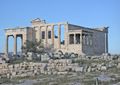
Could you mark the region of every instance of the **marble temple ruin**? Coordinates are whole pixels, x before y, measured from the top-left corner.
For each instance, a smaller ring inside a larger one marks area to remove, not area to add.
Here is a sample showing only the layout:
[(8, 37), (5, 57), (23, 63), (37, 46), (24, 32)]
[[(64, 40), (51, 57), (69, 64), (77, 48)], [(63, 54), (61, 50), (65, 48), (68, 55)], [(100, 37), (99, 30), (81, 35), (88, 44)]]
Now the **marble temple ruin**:
[[(14, 40), (14, 53), (16, 56), (17, 52), (17, 37), (21, 37), (21, 42), (23, 46), (27, 40), (31, 41), (35, 41), (35, 39), (39, 41), (40, 40), (42, 40), (45, 47), (52, 45), (54, 49), (58, 50), (56, 51), (60, 50), (65, 53), (66, 52), (73, 52), (79, 54), (95, 55), (98, 54), (108, 53), (108, 27), (96, 28), (89, 28), (76, 25), (71, 24), (67, 22), (51, 23), (46, 23), (46, 21), (38, 18), (31, 21), (32, 26), (28, 27), (21, 27), (5, 29), (6, 39), (6, 49), (5, 51), (7, 55), (8, 53), (8, 49), (9, 45), (8, 40), (9, 36), (13, 36)], [(57, 36), (54, 30), (57, 29)], [(60, 29), (63, 28), (64, 28), (64, 32)], [(61, 37), (62, 36), (64, 37)]]

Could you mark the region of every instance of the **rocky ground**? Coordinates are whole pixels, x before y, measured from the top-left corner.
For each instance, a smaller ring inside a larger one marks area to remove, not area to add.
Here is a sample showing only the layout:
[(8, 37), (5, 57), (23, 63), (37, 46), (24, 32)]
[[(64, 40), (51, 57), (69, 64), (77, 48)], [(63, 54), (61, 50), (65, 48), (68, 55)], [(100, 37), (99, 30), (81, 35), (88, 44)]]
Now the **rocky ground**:
[(34, 54), (29, 53), (29, 55), (27, 58), (27, 59), (28, 60), (19, 58), (20, 59), (16, 59), (9, 63), (6, 63), (4, 62), (0, 64), (0, 83), (3, 85), (120, 85), (120, 56), (118, 55), (109, 55), (91, 56), (81, 56), (73, 53), (69, 54), (63, 54), (59, 52), (60, 53), (52, 54), (47, 54), (39, 55), (38, 60), (37, 58), (35, 59), (31, 56)]
[[(119, 85), (120, 77), (116, 78), (116, 76), (110, 75), (107, 73), (84, 73), (86, 74), (78, 73), (73, 73), (75, 74), (71, 73), (73, 74), (69, 73), (71, 74), (61, 75), (40, 75), (36, 77), (32, 78), (31, 77), (21, 78), (22, 79), (16, 78), (10, 79), (10, 81), (2, 84), (3, 85), (97, 85), (96, 82), (97, 80), (98, 85)], [(97, 79), (98, 77), (98, 81)]]

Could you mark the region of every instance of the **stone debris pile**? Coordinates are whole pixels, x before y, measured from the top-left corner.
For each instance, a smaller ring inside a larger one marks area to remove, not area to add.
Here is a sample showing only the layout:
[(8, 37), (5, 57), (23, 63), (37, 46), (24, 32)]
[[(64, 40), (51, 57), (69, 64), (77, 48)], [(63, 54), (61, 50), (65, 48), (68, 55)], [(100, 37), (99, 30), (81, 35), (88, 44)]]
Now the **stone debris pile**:
[[(71, 56), (75, 58), (64, 59), (60, 58), (62, 59), (49, 59), (51, 58), (47, 59), (49, 60), (45, 59), (46, 60), (49, 62), (22, 62), (17, 64), (1, 63), (0, 66), (0, 78), (5, 77), (9, 78), (20, 77), (33, 76), (43, 74), (47, 74), (45, 75), (50, 74), (48, 75), (54, 74), (58, 75), (61, 74), (65, 74), (77, 72), (85, 73), (86, 72), (93, 72), (106, 71), (112, 68), (119, 69), (120, 69), (120, 57), (104, 55), (100, 56), (80, 56), (78, 57), (78, 55), (72, 54)], [(57, 54), (60, 55), (64, 55), (62, 54)], [(47, 56), (48, 58), (48, 55), (44, 55)], [(44, 57), (43, 55), (42, 57)], [(76, 55), (77, 57), (75, 57)]]

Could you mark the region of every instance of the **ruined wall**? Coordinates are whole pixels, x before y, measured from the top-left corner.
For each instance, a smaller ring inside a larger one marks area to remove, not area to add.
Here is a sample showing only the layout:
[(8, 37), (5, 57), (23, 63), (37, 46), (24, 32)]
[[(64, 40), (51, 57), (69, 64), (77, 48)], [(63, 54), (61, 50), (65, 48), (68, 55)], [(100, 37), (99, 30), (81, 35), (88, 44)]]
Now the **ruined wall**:
[[(96, 29), (90, 29), (79, 26), (74, 25), (70, 24), (68, 25), (69, 33), (72, 32), (74, 34), (80, 31), (81, 30), (86, 31), (86, 34), (88, 31), (88, 35), (90, 31), (92, 34), (92, 45), (83, 44), (83, 40), (82, 39), (82, 44), (78, 46), (76, 44), (70, 45), (69, 43), (68, 48), (70, 49), (67, 49), (71, 52), (72, 51), (73, 52), (84, 53), (82, 54), (92, 55), (105, 53), (105, 33), (103, 29), (102, 30)], [(82, 34), (84, 34), (83, 32)]]
[[(20, 35), (24, 36), (22, 38), (24, 44), (27, 41), (25, 40), (33, 41), (37, 40), (39, 41), (41, 39), (44, 45), (45, 46), (49, 47), (49, 46), (53, 45), (53, 46), (56, 50), (60, 50), (64, 52), (72, 52), (80, 54), (86, 54), (90, 55), (97, 54), (101, 54), (106, 52), (107, 53), (108, 48), (107, 33), (105, 37), (105, 31), (106, 33), (108, 32), (106, 27), (105, 27), (98, 29), (92, 29), (76, 25), (70, 24), (67, 23), (69, 22), (59, 23), (46, 23), (45, 20), (42, 20), (38, 18), (36, 19), (31, 21), (32, 27), (27, 27), (20, 29), (10, 29), (12, 30), (7, 29), (6, 31), (6, 35), (10, 35), (14, 36), (16, 40), (16, 37), (17, 35), (22, 36)], [(55, 26), (57, 26), (58, 32), (58, 36), (56, 39), (55, 36), (54, 29), (56, 29)], [(92, 45), (88, 44), (90, 41), (88, 43), (88, 39), (91, 35), (92, 33)], [(64, 34), (64, 44), (62, 43), (61, 45), (61, 34), (62, 36)], [(85, 40), (87, 39), (87, 44), (83, 44), (83, 40)], [(64, 33), (61, 30), (63, 24), (64, 26)], [(44, 39), (42, 39), (42, 33), (44, 30)], [(69, 41), (69, 36), (70, 34), (70, 38), (72, 34), (72, 39), (71, 37)], [(71, 44), (71, 39), (73, 40)], [(86, 38), (86, 36), (90, 36), (88, 37)], [(8, 41), (7, 38), (6, 39), (6, 41)], [(73, 37), (74, 34), (74, 39)], [(16, 44), (15, 47), (16, 49)], [(9, 36), (5, 36), (7, 37)], [(70, 40), (70, 44), (69, 42)], [(73, 42), (74, 40), (74, 44)]]
[(93, 34), (93, 46), (94, 54), (100, 54), (105, 53), (105, 33), (103, 32), (95, 31)]
[(32, 28), (27, 28), (27, 40), (31, 41), (35, 41), (35, 30)]

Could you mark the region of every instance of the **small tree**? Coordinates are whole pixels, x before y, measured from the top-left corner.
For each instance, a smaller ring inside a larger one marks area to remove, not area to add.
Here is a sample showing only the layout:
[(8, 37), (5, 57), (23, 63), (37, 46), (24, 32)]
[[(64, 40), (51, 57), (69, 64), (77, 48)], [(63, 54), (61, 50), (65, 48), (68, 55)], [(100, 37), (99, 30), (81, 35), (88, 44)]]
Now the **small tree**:
[(28, 41), (28, 39), (23, 47), (22, 45), (22, 49), (23, 53), (27, 54), (27, 52), (31, 52), (41, 54), (47, 53), (51, 53), (55, 52), (55, 50), (53, 46), (54, 45), (50, 45), (46, 47), (45, 48), (42, 42), (42, 40), (38, 41), (37, 40), (33, 41)]
[(44, 51), (44, 47), (41, 40), (40, 41), (34, 40), (36, 41), (28, 41), (28, 39), (23, 47), (22, 45), (22, 49), (23, 53), (27, 54), (27, 52), (41, 53), (42, 53), (46, 52)]
[(55, 50), (53, 45), (48, 45), (48, 46), (44, 48), (45, 53), (53, 53), (57, 50), (56, 49)]

